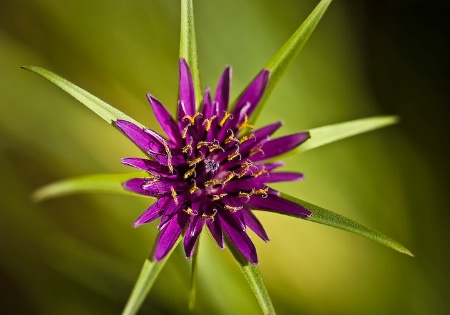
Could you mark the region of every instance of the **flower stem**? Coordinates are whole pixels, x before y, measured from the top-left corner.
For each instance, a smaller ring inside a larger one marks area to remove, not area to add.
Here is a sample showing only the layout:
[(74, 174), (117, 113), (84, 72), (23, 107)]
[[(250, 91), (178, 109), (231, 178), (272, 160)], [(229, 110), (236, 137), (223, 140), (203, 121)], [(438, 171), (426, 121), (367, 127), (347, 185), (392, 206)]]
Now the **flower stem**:
[(260, 273), (258, 266), (247, 261), (243, 256), (227, 238), (226, 240), (227, 245), (231, 252), (241, 268), (243, 273), (249, 284), (262, 310), (264, 315), (275, 315), (276, 313), (271, 300)]

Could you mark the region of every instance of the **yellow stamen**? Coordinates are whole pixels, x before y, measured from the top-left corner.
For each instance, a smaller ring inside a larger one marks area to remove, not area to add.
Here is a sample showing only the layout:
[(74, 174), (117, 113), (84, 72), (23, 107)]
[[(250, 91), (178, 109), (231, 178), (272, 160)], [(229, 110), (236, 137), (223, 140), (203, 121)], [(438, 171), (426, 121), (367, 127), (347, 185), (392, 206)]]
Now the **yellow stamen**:
[(213, 209), (213, 214), (211, 215), (202, 214), (202, 219), (210, 219), (213, 223), (215, 215), (217, 214), (217, 210), (215, 209)]
[(254, 126), (248, 123), (248, 117), (245, 113), (244, 116), (244, 122), (237, 128), (240, 130), (244, 129), (245, 128), (254, 129)]
[(262, 150), (262, 146), (260, 146), (255, 148), (254, 148), (250, 151), (249, 156), (255, 155), (255, 154), (259, 152), (264, 156), (264, 151)]
[(253, 194), (252, 192), (248, 193), (247, 192), (239, 191), (238, 196), (239, 197), (247, 198), (247, 202), (249, 201), (252, 194)]
[(230, 161), (239, 156), (239, 160), (240, 159), (242, 158), (240, 153), (239, 152), (239, 146), (237, 146), (237, 148), (235, 152), (231, 154), (227, 157), (227, 160)]
[(173, 167), (171, 163), (171, 161), (172, 155), (170, 150), (165, 140), (164, 139), (163, 143), (165, 150), (165, 151), (167, 155), (168, 161), (167, 165), (171, 173), (173, 173)]
[(195, 125), (195, 120), (198, 116), (202, 116), (202, 114), (198, 112), (197, 111), (194, 115), (194, 116), (185, 115), (182, 119), (184, 121), (185, 119), (189, 120), (190, 124)]
[(240, 143), (240, 142), (234, 135), (233, 131), (230, 129), (226, 130), (228, 131), (232, 134), (229, 137), (224, 140), (224, 143), (227, 144), (231, 142), (232, 141), (236, 141), (234, 142)]
[(185, 212), (189, 215), (198, 215), (198, 212), (193, 210), (190, 208), (186, 209)]
[(204, 182), (205, 187), (206, 186), (209, 186), (222, 185), (222, 181), (216, 179), (214, 180), (209, 180)]
[(178, 200), (177, 195), (174, 188), (173, 189), (173, 185), (171, 188), (171, 192), (172, 198), (173, 198), (176, 205), (178, 205)]
[(196, 174), (195, 167), (191, 169), (189, 169), (184, 175), (185, 180), (187, 178), (193, 174), (195, 174), (194, 176), (196, 176)]
[(191, 166), (195, 165), (203, 160), (201, 159), (203, 158), (199, 157), (194, 160), (188, 162), (189, 166)]
[(235, 212), (243, 208), (243, 206), (235, 207), (227, 205), (224, 205), (224, 209), (227, 210), (232, 211), (230, 212)]
[(207, 124), (206, 125), (205, 130), (208, 131), (210, 130), (212, 121), (218, 116), (214, 115), (212, 117), (208, 119), (204, 119), (203, 125)]
[(227, 195), (225, 192), (224, 194), (222, 194), (212, 195), (212, 200), (217, 201), (215, 200), (219, 200)]
[(227, 177), (223, 179), (221, 183), (224, 185), (225, 184), (235, 177), (237, 175), (233, 172), (230, 172), (227, 176)]
[(223, 127), (225, 123), (228, 119), (233, 119), (233, 115), (231, 113), (225, 112), (224, 111), (224, 116), (221, 120), (219, 124), (221, 128), (222, 127)]
[(266, 187), (266, 188), (255, 190), (253, 189), (251, 193), (255, 195), (261, 195), (263, 199), (268, 197), (268, 193), (269, 187)]
[(194, 179), (193, 182), (194, 184), (193, 185), (189, 190), (190, 193), (192, 194), (196, 191), (200, 189), (196, 186), (196, 183)]
[(208, 146), (209, 152), (211, 152), (215, 150), (222, 150), (224, 153), (225, 151), (219, 144), (218, 140), (213, 140), (215, 141), (211, 143), (210, 142)]
[(239, 139), (239, 140), (241, 144), (245, 142), (250, 139), (254, 138), (255, 136), (255, 134), (254, 133), (250, 133), (250, 134), (243, 136)]
[(265, 170), (264, 166), (261, 170), (256, 173), (255, 173), (251, 176), (256, 177), (257, 177), (263, 174), (267, 174), (269, 173)]
[(187, 152), (189, 149), (191, 154), (192, 152), (192, 146), (189, 144), (188, 144), (184, 146), (182, 150), (183, 153), (187, 153)]
[(190, 123), (188, 124), (184, 127), (184, 129), (182, 133), (182, 138), (185, 139), (187, 134), (188, 129), (191, 125)]

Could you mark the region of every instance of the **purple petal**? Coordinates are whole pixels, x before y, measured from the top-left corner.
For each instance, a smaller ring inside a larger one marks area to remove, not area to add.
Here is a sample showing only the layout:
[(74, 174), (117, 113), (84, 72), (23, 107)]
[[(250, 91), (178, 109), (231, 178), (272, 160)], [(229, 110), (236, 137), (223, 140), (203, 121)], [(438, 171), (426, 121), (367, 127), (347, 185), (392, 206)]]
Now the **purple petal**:
[(223, 113), (227, 111), (228, 109), (229, 99), (231, 80), (231, 72), (232, 72), (230, 67), (226, 67), (219, 81), (218, 85), (216, 89), (215, 97), (215, 101), (218, 105), (216, 114), (218, 120), (222, 119), (223, 115)]
[(265, 154), (259, 152), (254, 155), (250, 157), (250, 160), (255, 161), (265, 160), (285, 153), (295, 148), (307, 140), (310, 136), (308, 132), (301, 132), (299, 133), (282, 137), (272, 140), (265, 142), (262, 148)]
[(161, 230), (157, 243), (154, 254), (154, 259), (159, 261), (165, 257), (172, 248), (177, 240), (180, 236), (190, 216), (184, 212), (180, 212), (179, 214), (174, 215), (168, 224)]
[(126, 189), (135, 193), (154, 197), (155, 195), (151, 192), (147, 190), (143, 189), (143, 185), (147, 184), (148, 182), (154, 180), (151, 178), (133, 178), (123, 183), (123, 187)]
[(169, 176), (175, 176), (170, 173), (170, 172), (169, 168), (155, 161), (146, 159), (136, 158), (122, 158), (120, 163), (130, 166), (143, 170), (156, 175)]
[(296, 181), (303, 180), (304, 176), (303, 174), (295, 172), (270, 172), (268, 178), (263, 181), (266, 183), (279, 182), (292, 181)]
[(262, 225), (260, 222), (252, 212), (252, 211), (245, 207), (244, 207), (240, 212), (243, 218), (245, 225), (247, 226), (257, 234), (260, 238), (266, 242), (268, 242), (269, 238)]
[(224, 242), (222, 228), (219, 220), (213, 220), (215, 221), (209, 220), (207, 220), (206, 223), (211, 233), (211, 234), (217, 243), (220, 248), (223, 249), (224, 247)]
[(171, 140), (175, 143), (180, 144), (181, 142), (181, 137), (179, 131), (178, 125), (165, 107), (155, 98), (151, 95), (147, 93), (147, 97), (156, 118), (162, 128)]
[(192, 117), (196, 112), (195, 105), (195, 98), (193, 81), (190, 69), (185, 59), (181, 58), (179, 65), (179, 74), (180, 78), (179, 85), (179, 100), (178, 121), (182, 121), (183, 117), (187, 115)]
[(270, 194), (266, 197), (257, 195), (253, 195), (247, 203), (251, 207), (256, 209), (279, 213), (296, 217), (303, 217), (301, 218), (309, 217), (313, 214), (310, 211), (300, 205), (275, 195)]
[(223, 228), (230, 240), (249, 262), (256, 264), (258, 263), (257, 253), (253, 243), (246, 233), (242, 228), (242, 223), (237, 219), (235, 215), (227, 211), (221, 211), (220, 214), (221, 223)]
[(135, 221), (134, 226), (135, 228), (146, 223), (148, 223), (156, 219), (162, 215), (164, 211), (166, 206), (170, 203), (171, 199), (170, 197), (163, 197), (158, 200), (152, 205)]
[(267, 171), (269, 172), (277, 168), (285, 165), (285, 162), (281, 161), (277, 161), (275, 162), (265, 163), (264, 166), (266, 170)]
[(251, 115), (261, 99), (263, 95), (267, 85), (269, 78), (270, 73), (268, 69), (264, 69), (250, 84), (240, 97), (237, 103), (232, 112), (235, 117), (237, 117), (246, 104), (250, 104), (245, 113), (248, 117)]
[(195, 250), (195, 245), (200, 234), (203, 228), (204, 224), (205, 221), (198, 215), (194, 215), (190, 217), (190, 222), (186, 231), (184, 239), (184, 246), (186, 257), (188, 258), (192, 257), (193, 254)]

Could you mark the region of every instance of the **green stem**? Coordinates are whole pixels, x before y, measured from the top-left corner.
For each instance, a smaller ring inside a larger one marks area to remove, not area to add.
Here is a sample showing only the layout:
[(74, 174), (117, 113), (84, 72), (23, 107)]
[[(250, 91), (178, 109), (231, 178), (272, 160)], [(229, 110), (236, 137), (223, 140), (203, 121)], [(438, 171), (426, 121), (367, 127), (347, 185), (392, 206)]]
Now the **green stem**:
[(227, 245), (234, 257), (238, 263), (254, 294), (262, 310), (264, 315), (275, 315), (276, 313), (269, 295), (267, 290), (265, 286), (257, 265), (249, 263), (245, 258), (234, 245), (227, 238), (226, 241)]

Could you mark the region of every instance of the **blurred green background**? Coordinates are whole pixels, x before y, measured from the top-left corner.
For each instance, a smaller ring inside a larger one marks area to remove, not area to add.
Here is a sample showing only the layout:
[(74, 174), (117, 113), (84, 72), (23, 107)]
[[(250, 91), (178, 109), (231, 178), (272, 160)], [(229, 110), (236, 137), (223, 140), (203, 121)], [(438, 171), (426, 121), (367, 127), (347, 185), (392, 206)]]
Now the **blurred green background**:
[[(415, 253), (415, 259), (346, 232), (276, 214), (258, 213), (272, 240), (265, 244), (253, 236), (260, 258), (260, 267), (278, 314), (450, 314), (449, 185), (449, 89), (449, 2), (404, 0), (354, 1), (334, 1), (307, 45), (272, 96), (258, 124), (280, 119), (286, 122), (282, 134), (377, 114), (399, 114), (403, 119), (399, 125), (339, 142), (289, 159), (286, 169), (304, 171), (306, 181), (278, 187), (296, 196), (342, 214), (393, 237)], [(62, 178), (94, 173), (132, 171), (119, 163), (121, 157), (140, 156), (138, 150), (121, 134), (49, 82), (19, 68), (22, 64), (42, 66), (72, 81), (150, 127), (158, 129), (144, 95), (150, 91), (174, 112), (178, 86), (179, 1), (149, 0), (114, 1), (0, 0), (0, 235), (0, 314), (119, 314), (124, 305), (156, 234), (156, 222), (134, 230), (131, 224), (149, 204), (145, 199), (103, 194), (74, 196), (33, 204), (29, 194), (42, 185)], [(195, 0), (195, 9), (200, 68), (203, 86), (214, 86), (226, 64), (234, 66), (232, 96), (236, 96), (313, 9), (318, 1), (272, 0)], [(220, 251), (205, 233), (201, 245), (197, 314), (260, 314), (259, 306), (228, 251)], [(142, 314), (187, 314), (189, 265), (180, 249), (176, 251), (159, 277), (142, 310)]]

